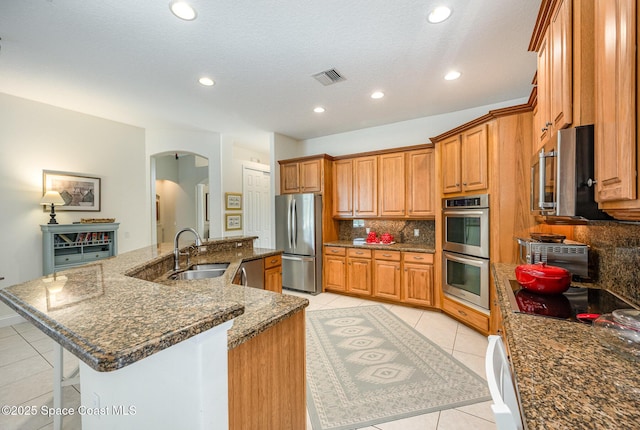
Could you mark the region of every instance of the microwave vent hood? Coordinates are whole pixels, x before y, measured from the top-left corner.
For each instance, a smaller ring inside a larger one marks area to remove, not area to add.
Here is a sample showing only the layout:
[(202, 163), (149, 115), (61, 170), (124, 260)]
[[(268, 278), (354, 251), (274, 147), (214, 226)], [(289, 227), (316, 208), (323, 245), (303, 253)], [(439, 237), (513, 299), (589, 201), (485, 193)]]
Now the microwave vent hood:
[(607, 220), (612, 219), (609, 215), (599, 209), (595, 200), (594, 185), (595, 172), (594, 163), (594, 125), (588, 125), (559, 130), (555, 136), (546, 143), (539, 153), (535, 155), (532, 162), (531, 207), (533, 214), (539, 216), (539, 220), (551, 224), (584, 224), (589, 220)]

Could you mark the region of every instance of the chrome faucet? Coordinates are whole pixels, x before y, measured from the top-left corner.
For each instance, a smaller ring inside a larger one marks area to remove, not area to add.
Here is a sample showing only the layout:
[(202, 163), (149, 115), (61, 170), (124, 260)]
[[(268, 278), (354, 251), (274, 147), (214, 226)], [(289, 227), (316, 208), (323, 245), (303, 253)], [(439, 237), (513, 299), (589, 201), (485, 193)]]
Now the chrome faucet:
[(179, 264), (179, 259), (180, 255), (187, 255), (187, 264), (188, 266), (189, 252), (188, 250), (186, 253), (180, 253), (179, 248), (179, 238), (181, 234), (187, 231), (192, 232), (195, 236), (195, 246), (198, 247), (202, 246), (202, 240), (198, 233), (195, 229), (191, 228), (184, 228), (176, 233), (174, 240), (174, 270), (176, 271), (180, 269)]

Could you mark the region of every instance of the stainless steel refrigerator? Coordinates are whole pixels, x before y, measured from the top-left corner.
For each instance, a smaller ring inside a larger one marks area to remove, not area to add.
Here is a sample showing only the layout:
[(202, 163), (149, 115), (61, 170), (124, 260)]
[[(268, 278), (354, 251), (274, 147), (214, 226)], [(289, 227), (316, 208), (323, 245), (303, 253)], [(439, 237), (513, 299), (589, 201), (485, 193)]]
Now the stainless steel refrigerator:
[(321, 292), (322, 280), (322, 196), (310, 193), (305, 194), (294, 194), (280, 195), (275, 197), (276, 209), (276, 247), (284, 250), (282, 258), (282, 275), (284, 288), (307, 292), (314, 294)]

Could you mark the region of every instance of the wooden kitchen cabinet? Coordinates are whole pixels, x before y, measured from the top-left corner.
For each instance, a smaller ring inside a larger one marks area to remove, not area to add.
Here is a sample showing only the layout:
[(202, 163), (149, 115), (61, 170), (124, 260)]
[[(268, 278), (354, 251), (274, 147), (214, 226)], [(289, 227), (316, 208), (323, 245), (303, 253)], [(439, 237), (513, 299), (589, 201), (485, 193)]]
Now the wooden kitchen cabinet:
[(404, 252), (403, 255), (403, 263), (402, 296), (401, 300), (405, 303), (423, 306), (434, 306), (433, 275), (434, 277), (433, 254)]
[(369, 296), (372, 294), (372, 269), (371, 250), (355, 248), (356, 249), (351, 248), (347, 250), (347, 274), (346, 291), (352, 293), (360, 295)]
[(315, 157), (280, 161), (280, 190), (281, 194), (301, 193), (322, 193), (324, 190), (324, 178), (325, 170), (324, 165), (326, 156), (313, 156)]
[(433, 148), (410, 151), (406, 152), (406, 168), (407, 172), (406, 181), (406, 189), (407, 217), (414, 218), (427, 218), (434, 217), (436, 212), (435, 183), (434, 173), (435, 165), (435, 153)]
[(277, 255), (275, 256), (265, 257), (264, 260), (264, 282), (265, 290), (272, 291), (280, 293), (282, 292), (282, 255)]
[(302, 310), (238, 346), (228, 351), (229, 430), (262, 429), (304, 429), (306, 420), (305, 311)]
[(367, 156), (353, 159), (354, 177), (354, 186), (353, 190), (354, 204), (354, 215), (357, 217), (363, 217), (378, 216), (378, 156)]
[(489, 316), (459, 302), (448, 298), (449, 297), (443, 297), (442, 302), (442, 310), (456, 319), (476, 329), (485, 335), (489, 335)]
[(572, 124), (573, 118), (573, 102), (572, 83), (573, 79), (572, 20), (572, 0), (560, 0), (552, 12), (546, 32), (538, 49), (537, 100), (539, 120), (538, 148), (556, 133), (556, 131)]
[(381, 298), (400, 301), (401, 276), (401, 255), (400, 251), (391, 251), (375, 250), (373, 254), (373, 296)]
[[(636, 47), (637, 39), (636, 23), (637, 13), (637, 2), (633, 0), (595, 0), (595, 27), (596, 105), (595, 140), (595, 157), (596, 199), (602, 208), (615, 217), (621, 219), (640, 219), (637, 189), (638, 185), (637, 170), (638, 161), (636, 127), (637, 83), (636, 79), (637, 67)], [(608, 204), (608, 202), (628, 201), (624, 203)]]
[(459, 135), (453, 136), (441, 142), (442, 173), (442, 189), (444, 194), (485, 190), (488, 186), (488, 133), (486, 124), (482, 124), (463, 132)]
[(330, 247), (328, 246), (324, 248), (323, 273), (324, 290), (331, 291), (346, 292), (347, 273), (346, 252), (346, 248), (342, 247)]
[(353, 159), (342, 159), (333, 161), (333, 217), (351, 217), (354, 215), (353, 204)]
[(405, 168), (405, 152), (394, 153), (384, 154), (379, 156), (379, 172), (378, 176), (379, 192), (378, 196), (379, 206), (379, 215), (387, 217), (404, 217), (406, 210), (405, 198), (406, 194), (405, 186), (406, 181)]

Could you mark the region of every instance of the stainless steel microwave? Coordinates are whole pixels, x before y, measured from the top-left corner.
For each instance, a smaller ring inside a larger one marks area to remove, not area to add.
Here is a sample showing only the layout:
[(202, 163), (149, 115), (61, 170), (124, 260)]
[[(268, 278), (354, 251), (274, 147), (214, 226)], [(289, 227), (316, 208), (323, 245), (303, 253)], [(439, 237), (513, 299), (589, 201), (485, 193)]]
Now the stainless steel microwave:
[(608, 215), (599, 209), (594, 197), (595, 176), (594, 171), (594, 125), (588, 125), (560, 130), (553, 136), (533, 158), (531, 172), (531, 211), (536, 215), (582, 220), (596, 220), (611, 219)]

